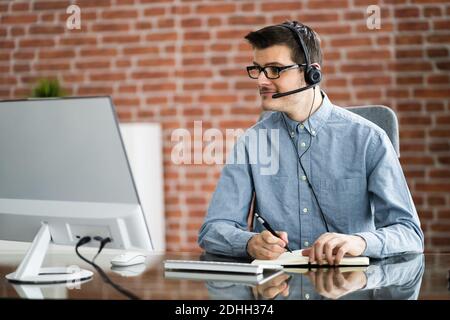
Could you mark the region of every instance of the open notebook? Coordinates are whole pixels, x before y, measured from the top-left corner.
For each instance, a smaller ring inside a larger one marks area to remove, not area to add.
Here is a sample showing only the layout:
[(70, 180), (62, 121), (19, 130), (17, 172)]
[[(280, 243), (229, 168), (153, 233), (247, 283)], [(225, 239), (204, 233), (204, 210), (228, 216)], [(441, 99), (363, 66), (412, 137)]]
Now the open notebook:
[[(252, 261), (252, 264), (261, 265), (281, 265), (288, 268), (293, 267), (303, 267), (307, 268), (312, 266), (317, 267), (328, 267), (331, 265), (325, 265), (309, 264), (309, 256), (302, 256), (302, 250), (296, 250), (292, 252), (286, 252), (280, 255), (277, 259), (271, 260), (259, 260), (257, 259)], [(346, 256), (341, 261), (340, 266), (369, 266), (369, 258), (361, 256), (356, 257), (352, 257)]]

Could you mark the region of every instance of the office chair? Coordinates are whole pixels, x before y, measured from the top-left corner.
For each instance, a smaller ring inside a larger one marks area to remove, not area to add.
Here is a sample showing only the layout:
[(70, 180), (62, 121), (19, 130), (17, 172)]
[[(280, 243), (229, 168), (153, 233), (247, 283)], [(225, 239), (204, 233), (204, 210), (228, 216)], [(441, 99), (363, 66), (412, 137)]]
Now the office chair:
[(384, 130), (387, 134), (395, 150), (398, 157), (400, 157), (399, 136), (399, 128), (397, 116), (393, 110), (385, 106), (381, 105), (371, 105), (367, 106), (359, 106), (347, 107), (346, 109), (365, 118), (366, 119), (374, 123)]

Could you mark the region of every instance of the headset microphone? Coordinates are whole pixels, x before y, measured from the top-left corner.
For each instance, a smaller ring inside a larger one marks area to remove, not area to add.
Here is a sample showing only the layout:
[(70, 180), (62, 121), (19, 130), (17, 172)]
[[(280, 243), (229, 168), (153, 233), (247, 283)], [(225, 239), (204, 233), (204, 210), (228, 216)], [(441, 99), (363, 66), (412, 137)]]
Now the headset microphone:
[(317, 84), (313, 84), (301, 88), (289, 91), (282, 93), (277, 93), (273, 95), (272, 96), (273, 99), (280, 98), (289, 95), (304, 91), (305, 90), (309, 89), (315, 86)]

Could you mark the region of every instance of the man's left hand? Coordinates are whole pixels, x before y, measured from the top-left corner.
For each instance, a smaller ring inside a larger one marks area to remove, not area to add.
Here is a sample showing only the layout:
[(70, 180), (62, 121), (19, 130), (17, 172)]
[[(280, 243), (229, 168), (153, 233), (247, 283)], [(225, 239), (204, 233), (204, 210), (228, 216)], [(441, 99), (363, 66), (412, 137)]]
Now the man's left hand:
[(309, 256), (309, 262), (313, 263), (317, 261), (318, 264), (323, 264), (327, 261), (331, 265), (338, 265), (346, 254), (352, 256), (359, 256), (366, 250), (366, 243), (364, 239), (358, 236), (335, 233), (325, 233), (318, 238), (310, 248), (303, 250), (302, 255)]

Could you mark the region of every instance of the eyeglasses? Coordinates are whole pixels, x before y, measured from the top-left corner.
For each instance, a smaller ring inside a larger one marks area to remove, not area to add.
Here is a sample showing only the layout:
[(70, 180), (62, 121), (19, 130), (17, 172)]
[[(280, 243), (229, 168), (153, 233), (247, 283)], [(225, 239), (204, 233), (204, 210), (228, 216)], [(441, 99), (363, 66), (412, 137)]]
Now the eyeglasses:
[(249, 77), (253, 79), (258, 79), (261, 72), (262, 71), (264, 72), (265, 76), (269, 79), (275, 79), (279, 78), (281, 73), (288, 70), (296, 68), (300, 68), (306, 66), (306, 64), (292, 64), (294, 65), (282, 66), (283, 67), (275, 66), (270, 66), (262, 67), (258, 65), (248, 66), (247, 67), (247, 72)]

